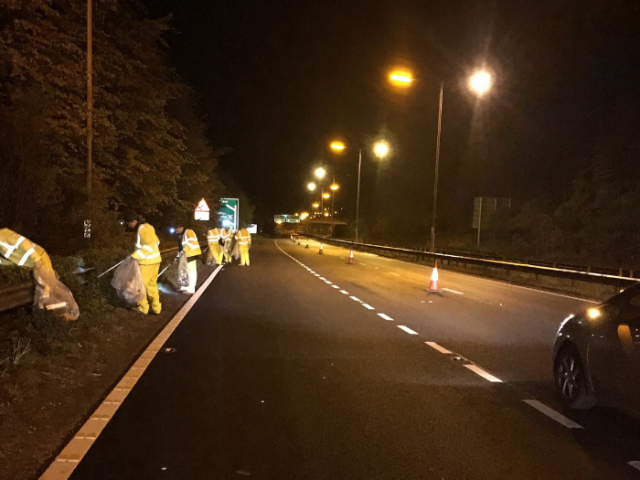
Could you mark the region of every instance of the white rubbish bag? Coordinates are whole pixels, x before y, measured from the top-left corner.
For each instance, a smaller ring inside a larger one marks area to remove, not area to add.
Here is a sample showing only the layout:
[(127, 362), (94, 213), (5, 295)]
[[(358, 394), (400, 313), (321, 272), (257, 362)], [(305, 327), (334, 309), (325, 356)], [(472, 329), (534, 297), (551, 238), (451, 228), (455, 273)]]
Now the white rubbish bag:
[(36, 280), (36, 285), (34, 299), (34, 305), (38, 308), (48, 310), (58, 315), (67, 321), (74, 321), (78, 319), (79, 315), (79, 308), (70, 290), (60, 281), (41, 267), (34, 268), (34, 276)]
[(189, 285), (188, 262), (186, 254), (183, 252), (181, 252), (179, 258), (178, 269), (177, 282), (179, 287), (184, 288), (188, 287)]
[(119, 267), (115, 270), (111, 284), (116, 289), (118, 297), (130, 306), (136, 305), (146, 297), (146, 291), (142, 277), (141, 271), (137, 260), (132, 257), (129, 257), (121, 263)]

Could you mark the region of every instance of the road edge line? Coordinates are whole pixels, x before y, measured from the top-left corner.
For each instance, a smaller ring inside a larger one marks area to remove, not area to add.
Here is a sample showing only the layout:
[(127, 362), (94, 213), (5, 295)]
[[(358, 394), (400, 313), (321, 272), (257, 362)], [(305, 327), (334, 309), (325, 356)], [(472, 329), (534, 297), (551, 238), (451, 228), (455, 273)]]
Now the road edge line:
[(39, 480), (63, 480), (68, 479), (105, 428), (167, 340), (184, 319), (187, 314), (199, 299), (223, 267), (221, 264), (203, 283), (198, 290), (175, 315), (150, 343), (120, 380), (69, 441), (61, 451), (51, 462)]

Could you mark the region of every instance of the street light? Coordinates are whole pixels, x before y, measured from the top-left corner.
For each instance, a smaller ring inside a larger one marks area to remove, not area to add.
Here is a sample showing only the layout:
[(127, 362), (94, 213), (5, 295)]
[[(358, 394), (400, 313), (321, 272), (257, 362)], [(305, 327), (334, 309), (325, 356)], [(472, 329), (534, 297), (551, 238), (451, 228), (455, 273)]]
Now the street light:
[[(436, 223), (437, 201), (439, 163), (441, 139), (444, 87), (444, 82), (440, 82), (438, 122), (436, 152), (435, 172), (434, 179), (434, 193), (432, 217), (431, 238), (431, 251), (435, 254), (435, 231)], [(491, 89), (492, 80), (491, 76), (486, 70), (477, 70), (469, 79), (469, 88), (480, 97)], [(394, 70), (389, 76), (389, 80), (393, 85), (403, 87), (409, 87), (412, 82), (412, 78), (410, 74), (403, 74)], [(403, 76), (407, 78), (402, 81)]]
[(492, 78), (490, 73), (484, 70), (480, 70), (475, 73), (470, 77), (469, 82), (469, 88), (479, 96), (483, 96), (487, 92), (490, 90), (492, 83)]
[(318, 168), (316, 168), (314, 172), (315, 176), (319, 179), (323, 179), (324, 178), (326, 174), (326, 170), (324, 168), (320, 167)]
[(309, 182), (311, 183), (308, 183), (307, 187), (309, 191), (315, 191), (316, 189), (316, 184), (313, 182)]
[(390, 148), (389, 144), (385, 141), (383, 140), (379, 140), (374, 144), (373, 151), (376, 156), (381, 159), (385, 158), (389, 153), (390, 152)]
[[(361, 179), (362, 151), (361, 147), (359, 150), (358, 165), (357, 196), (356, 209), (355, 241), (358, 242), (359, 238), (359, 205), (360, 201)], [(385, 157), (390, 151), (389, 143), (383, 140), (379, 140), (373, 147), (373, 152), (375, 156), (381, 159)], [(330, 144), (339, 143), (344, 147), (339, 152), (341, 153), (347, 147), (343, 142), (335, 141)], [(332, 212), (334, 211), (332, 207)]]
[(330, 147), (335, 153), (340, 153), (345, 150), (346, 146), (345, 146), (344, 142), (335, 140), (337, 141), (333, 141), (330, 143)]

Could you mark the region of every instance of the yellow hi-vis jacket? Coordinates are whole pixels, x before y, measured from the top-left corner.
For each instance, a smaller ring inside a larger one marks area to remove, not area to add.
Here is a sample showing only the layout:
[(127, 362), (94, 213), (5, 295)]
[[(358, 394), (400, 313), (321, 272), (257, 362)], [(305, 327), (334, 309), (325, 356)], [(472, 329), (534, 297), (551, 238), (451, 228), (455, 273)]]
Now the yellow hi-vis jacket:
[(185, 229), (182, 239), (182, 246), (187, 258), (202, 254), (198, 241), (197, 237), (194, 231), (190, 229)]
[(147, 223), (143, 223), (139, 225), (138, 229), (136, 245), (136, 251), (131, 256), (138, 261), (140, 265), (153, 265), (161, 262), (161, 255), (159, 249), (159, 243), (160, 243), (153, 226)]
[(229, 229), (223, 229), (222, 232), (222, 238), (225, 243), (233, 237), (233, 232), (231, 228), (227, 228)]
[(216, 229), (211, 229), (208, 231), (207, 240), (209, 244), (215, 244), (219, 242), (219, 241), (222, 237), (223, 233), (223, 229), (222, 229), (214, 228)]
[(5, 265), (15, 265), (28, 268), (33, 268), (35, 264), (42, 261), (42, 257), (41, 252), (44, 252), (44, 249), (17, 233), (9, 229), (5, 228), (0, 230), (0, 264)]
[(243, 228), (236, 233), (236, 238), (237, 240), (239, 245), (251, 245), (251, 235), (248, 231), (247, 229)]

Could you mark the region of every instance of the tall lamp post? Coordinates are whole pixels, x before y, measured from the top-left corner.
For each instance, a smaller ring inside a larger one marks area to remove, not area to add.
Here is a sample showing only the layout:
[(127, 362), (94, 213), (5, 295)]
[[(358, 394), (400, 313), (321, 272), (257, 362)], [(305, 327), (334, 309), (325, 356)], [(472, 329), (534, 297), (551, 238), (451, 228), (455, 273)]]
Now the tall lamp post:
[[(359, 206), (360, 202), (361, 180), (362, 156), (362, 148), (359, 148), (358, 163), (357, 197), (356, 204), (356, 216), (355, 237), (355, 241), (359, 242)], [(378, 140), (373, 147), (373, 153), (377, 158), (382, 159), (388, 155), (390, 151), (390, 145), (384, 140)], [(334, 141), (330, 143), (330, 148), (336, 153), (341, 153), (346, 149), (346, 145), (340, 141)]]
[[(444, 82), (440, 82), (438, 119), (435, 166), (434, 181), (433, 208), (432, 213), (431, 240), (431, 252), (435, 254), (435, 239), (436, 223), (437, 205), (438, 183), (440, 152), (442, 123), (444, 88)], [(479, 70), (470, 77), (468, 83), (470, 90), (480, 97), (490, 90), (492, 83), (492, 79), (491, 74), (484, 70)], [(411, 86), (413, 79), (411, 73), (403, 71), (394, 71), (389, 76), (389, 82), (394, 85), (401, 88), (407, 88)]]
[(334, 222), (334, 218), (335, 208), (334, 210), (335, 192), (339, 189), (339, 185), (335, 183), (335, 177), (333, 183), (330, 187), (332, 191), (332, 202), (331, 217), (332, 225)]

